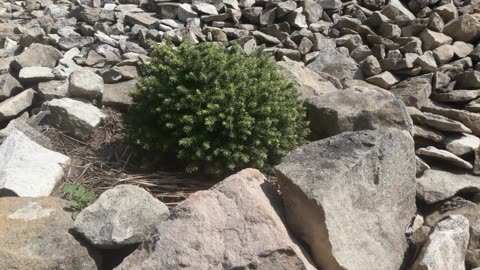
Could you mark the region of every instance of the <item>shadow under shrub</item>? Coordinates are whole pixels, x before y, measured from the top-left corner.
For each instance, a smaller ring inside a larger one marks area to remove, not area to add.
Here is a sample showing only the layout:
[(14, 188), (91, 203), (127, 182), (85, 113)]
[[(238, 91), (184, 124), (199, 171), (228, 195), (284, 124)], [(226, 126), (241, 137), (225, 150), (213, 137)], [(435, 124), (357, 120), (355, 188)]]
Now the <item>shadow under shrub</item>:
[(169, 153), (175, 153), (176, 157), (185, 167), (188, 172), (198, 172), (210, 174), (221, 174), (248, 167), (263, 169), (275, 163), (290, 150), (304, 143), (308, 132), (308, 124), (305, 119), (305, 112), (298, 99), (297, 89), (279, 70), (275, 62), (266, 54), (259, 50), (249, 55), (244, 54), (236, 45), (226, 51), (225, 46), (212, 43), (204, 43), (195, 46), (185, 43), (176, 48), (169, 44), (155, 46), (150, 63), (142, 67), (144, 76), (140, 79), (135, 90), (131, 93), (134, 103), (126, 117), (128, 137), (135, 143), (150, 151)]

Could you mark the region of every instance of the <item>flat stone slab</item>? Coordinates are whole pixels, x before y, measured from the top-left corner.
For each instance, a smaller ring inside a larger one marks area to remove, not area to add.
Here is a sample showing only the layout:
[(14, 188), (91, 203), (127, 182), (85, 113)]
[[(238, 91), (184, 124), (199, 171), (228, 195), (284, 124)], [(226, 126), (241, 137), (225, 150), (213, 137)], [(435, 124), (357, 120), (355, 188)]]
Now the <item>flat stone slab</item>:
[(480, 192), (480, 176), (476, 176), (464, 173), (455, 173), (443, 171), (435, 169), (432, 169), (425, 171), (423, 175), (417, 179), (417, 197), (423, 200), (427, 203), (430, 204), (444, 200), (454, 196), (459, 192), (467, 190), (473, 193)]
[(87, 139), (92, 133), (95, 127), (97, 127), (105, 117), (103, 113), (100, 109), (89, 103), (74, 99), (68, 98), (64, 98), (60, 99), (54, 99), (43, 104), (42, 109), (51, 111), (50, 117), (52, 124), (63, 131), (71, 135), (81, 139)]
[(451, 137), (447, 138), (446, 143), (446, 149), (450, 152), (458, 156), (461, 156), (473, 152), (480, 147), (480, 138), (470, 134), (460, 134), (459, 136)]
[(417, 155), (431, 157), (439, 159), (458, 167), (471, 170), (472, 168), (473, 170), (473, 165), (450, 152), (445, 150), (438, 149), (434, 146), (430, 146), (425, 148), (420, 148), (416, 150)]
[(0, 103), (0, 121), (5, 120), (12, 119), (20, 113), (25, 110), (32, 105), (36, 92), (31, 89), (27, 89), (16, 95), (7, 99)]
[(463, 123), (448, 118), (444, 116), (431, 113), (422, 113), (424, 114), (418, 116), (419, 121), (423, 124), (428, 126), (442, 131), (455, 132), (466, 133), (470, 133), (472, 132), (470, 128), (466, 127)]
[(49, 150), (34, 142), (19, 131), (13, 131), (5, 140), (0, 147), (0, 185), (0, 193), (12, 194), (13, 193), (21, 197), (32, 197), (49, 196), (57, 183), (62, 177), (64, 173), (62, 166), (59, 164), (69, 164), (70, 158), (62, 154)]

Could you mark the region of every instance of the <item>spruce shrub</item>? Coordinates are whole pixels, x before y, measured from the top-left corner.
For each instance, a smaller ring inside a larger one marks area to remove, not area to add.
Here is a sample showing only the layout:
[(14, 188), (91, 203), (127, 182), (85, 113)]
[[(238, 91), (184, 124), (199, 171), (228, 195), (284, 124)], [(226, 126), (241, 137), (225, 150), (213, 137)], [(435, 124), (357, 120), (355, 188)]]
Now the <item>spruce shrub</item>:
[(184, 43), (175, 48), (172, 44), (156, 45), (151, 55), (151, 62), (143, 67), (143, 74), (131, 95), (134, 102), (126, 118), (127, 129), (130, 140), (148, 150), (175, 153), (176, 157), (185, 167), (187, 172), (198, 172), (210, 174), (221, 174), (248, 167), (265, 169), (279, 161), (287, 152), (304, 143), (308, 132), (308, 123), (305, 119), (305, 111), (298, 99), (298, 92), (294, 84), (286, 78), (269, 55), (259, 50), (247, 56), (237, 45), (227, 49), (222, 45), (211, 43), (204, 43), (197, 45)]

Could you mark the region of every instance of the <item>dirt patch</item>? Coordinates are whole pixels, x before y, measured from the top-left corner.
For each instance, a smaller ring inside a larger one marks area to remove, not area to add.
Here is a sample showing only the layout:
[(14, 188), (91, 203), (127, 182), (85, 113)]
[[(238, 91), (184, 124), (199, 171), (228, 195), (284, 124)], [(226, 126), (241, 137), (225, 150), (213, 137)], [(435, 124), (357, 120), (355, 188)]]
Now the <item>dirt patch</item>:
[(193, 176), (179, 171), (157, 171), (150, 166), (150, 159), (140, 150), (125, 142), (125, 133), (120, 114), (112, 109), (104, 109), (107, 118), (88, 141), (81, 141), (71, 137), (54, 128), (47, 128), (42, 132), (53, 141), (53, 150), (64, 154), (72, 158), (72, 164), (64, 166), (65, 176), (52, 195), (64, 198), (63, 186), (68, 183), (83, 185), (89, 190), (93, 190), (97, 195), (117, 185), (124, 184), (133, 184), (144, 188), (171, 208), (185, 199), (190, 194), (197, 191), (207, 189), (214, 185), (218, 180), (200, 176)]

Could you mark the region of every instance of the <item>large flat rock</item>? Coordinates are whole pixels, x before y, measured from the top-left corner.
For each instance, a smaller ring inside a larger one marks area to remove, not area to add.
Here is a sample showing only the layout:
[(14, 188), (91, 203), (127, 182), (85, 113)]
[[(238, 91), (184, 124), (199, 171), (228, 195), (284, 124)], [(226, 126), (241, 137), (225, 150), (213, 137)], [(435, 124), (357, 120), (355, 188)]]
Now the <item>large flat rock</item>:
[(101, 263), (96, 252), (85, 243), (81, 243), (76, 240), (76, 236), (72, 235), (73, 221), (70, 214), (63, 209), (67, 207), (66, 202), (59, 198), (50, 197), (32, 198), (6, 197), (0, 199), (0, 244), (0, 269), (28, 269), (43, 270), (62, 269), (67, 270), (92, 269), (101, 269)]
[(407, 245), (405, 237), (405, 228), (415, 213), (415, 168), (416, 164), (412, 137), (407, 132), (392, 129), (387, 131), (378, 130), (370, 131), (348, 132), (303, 146), (289, 153), (276, 168), (276, 172), (284, 199), (288, 224), (296, 236), (309, 245), (313, 257), (319, 269), (399, 269), (402, 263)]
[(117, 270), (154, 269), (266, 269), (291, 270), (315, 269), (313, 265), (308, 262), (293, 238), (289, 234), (282, 220), (282, 210), (277, 191), (271, 184), (265, 181), (265, 177), (258, 171), (253, 169), (246, 169), (226, 179), (207, 191), (200, 191), (193, 194), (186, 200), (173, 209), (169, 219), (158, 225), (155, 232), (141, 244), (137, 250), (123, 261)]
[(15, 194), (21, 197), (32, 197), (49, 196), (57, 183), (62, 177), (64, 172), (61, 164), (69, 164), (70, 158), (62, 154), (47, 149), (32, 141), (22, 133), (18, 131), (13, 131), (0, 146), (0, 194)]

